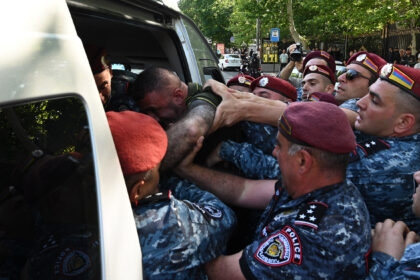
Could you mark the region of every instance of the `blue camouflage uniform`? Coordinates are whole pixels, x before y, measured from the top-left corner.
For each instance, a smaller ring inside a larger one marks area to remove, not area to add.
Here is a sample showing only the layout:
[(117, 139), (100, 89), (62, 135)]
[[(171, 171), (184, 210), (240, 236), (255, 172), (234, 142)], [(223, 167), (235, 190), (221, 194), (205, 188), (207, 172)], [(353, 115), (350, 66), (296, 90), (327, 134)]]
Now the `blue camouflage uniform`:
[(358, 110), (358, 106), (356, 105), (357, 101), (361, 98), (356, 98), (354, 99), (350, 99), (346, 101), (339, 106), (341, 108), (352, 110), (352, 111), (357, 112)]
[(257, 231), (257, 235), (253, 242), (245, 248), (239, 262), (242, 271), (247, 279), (331, 279), (338, 278), (359, 279), (366, 276), (366, 264), (365, 259), (371, 244), (369, 215), (362, 197), (355, 186), (344, 182), (324, 187), (295, 199), (291, 199), (285, 190), (281, 188), (278, 181), (275, 188), (275, 194), (266, 209)]
[[(143, 261), (143, 268), (145, 279), (207, 279), (202, 265), (224, 253), (227, 241), (230, 236), (236, 221), (233, 211), (225, 205), (211, 193), (201, 190), (194, 185), (173, 177), (162, 183), (161, 193), (148, 197), (139, 202), (138, 206), (134, 208), (134, 215), (142, 249)], [(166, 190), (171, 185), (171, 191)]]
[(245, 142), (246, 142), (251, 144), (262, 150), (266, 154), (271, 154), (276, 144), (276, 138), (278, 130), (277, 127), (272, 126), (267, 124), (256, 123), (252, 122), (244, 121), (240, 123), (241, 130), (244, 132)]
[(265, 154), (259, 149), (252, 145), (248, 143), (239, 143), (228, 140), (230, 141), (223, 141), (219, 151), (219, 156), (225, 161), (231, 162), (246, 175), (247, 178), (254, 179), (275, 179), (279, 177), (280, 171), (276, 158), (271, 155)]
[(366, 279), (386, 279), (390, 280), (409, 279), (420, 279), (420, 243), (416, 243), (414, 244), (408, 245), (404, 252), (404, 254), (400, 261), (398, 261), (390, 255), (380, 252), (373, 252), (372, 257), (372, 263), (369, 275)]
[(405, 222), (412, 231), (420, 232), (420, 220), (416, 218), (412, 210), (412, 198), (416, 185), (413, 179), (413, 173), (420, 169), (420, 134), (402, 137), (379, 137), (369, 136), (357, 131), (356, 132), (357, 145), (355, 153), (352, 154), (349, 165), (347, 169), (347, 179), (351, 180), (359, 189), (366, 203), (369, 210), (372, 227), (378, 222), (381, 222), (388, 218), (395, 220), (401, 220)]

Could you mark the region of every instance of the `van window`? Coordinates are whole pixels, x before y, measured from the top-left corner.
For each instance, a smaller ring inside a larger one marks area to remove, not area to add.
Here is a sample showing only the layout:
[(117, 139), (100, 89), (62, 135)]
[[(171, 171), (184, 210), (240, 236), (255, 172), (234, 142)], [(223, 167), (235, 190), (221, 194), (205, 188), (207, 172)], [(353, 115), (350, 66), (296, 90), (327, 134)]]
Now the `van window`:
[(184, 18), (183, 17), (183, 22), (185, 26), (193, 49), (195, 56), (196, 61), (200, 72), (201, 77), (204, 77), (206, 81), (210, 78), (215, 79), (219, 81), (224, 83), (224, 79), (220, 80), (221, 75), (218, 75), (210, 77), (206, 74), (205, 68), (210, 68), (218, 69), (218, 65), (215, 61), (214, 55), (207, 42), (203, 40), (203, 38), (200, 33), (199, 34), (194, 25)]
[(82, 102), (76, 97), (68, 97), (0, 107), (0, 189), (0, 279), (66, 279), (71, 276), (80, 279), (99, 279), (101, 275), (97, 196), (91, 145), (87, 115)]

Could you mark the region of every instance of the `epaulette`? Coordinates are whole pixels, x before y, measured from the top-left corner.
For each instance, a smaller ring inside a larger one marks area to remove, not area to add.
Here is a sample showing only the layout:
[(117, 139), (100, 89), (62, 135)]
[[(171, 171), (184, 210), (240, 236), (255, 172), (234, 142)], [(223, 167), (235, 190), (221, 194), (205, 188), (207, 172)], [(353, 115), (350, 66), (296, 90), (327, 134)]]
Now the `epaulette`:
[[(378, 152), (386, 149), (390, 149), (390, 145), (384, 141), (376, 137), (377, 138), (372, 138), (368, 140), (358, 143), (357, 142), (357, 147), (358, 147), (362, 150), (366, 157), (367, 157)], [(359, 160), (360, 158), (356, 151), (353, 151), (350, 155), (350, 162), (353, 162)]]
[(170, 190), (166, 190), (166, 191), (161, 192), (151, 195), (145, 197), (138, 202), (139, 205), (144, 205), (152, 203), (154, 203), (171, 199), (171, 192)]
[(328, 207), (328, 205), (322, 202), (314, 201), (310, 201), (312, 202), (309, 202), (301, 208), (300, 209), (295, 220), (294, 224), (297, 225), (302, 225), (311, 227), (317, 230), (318, 226)]

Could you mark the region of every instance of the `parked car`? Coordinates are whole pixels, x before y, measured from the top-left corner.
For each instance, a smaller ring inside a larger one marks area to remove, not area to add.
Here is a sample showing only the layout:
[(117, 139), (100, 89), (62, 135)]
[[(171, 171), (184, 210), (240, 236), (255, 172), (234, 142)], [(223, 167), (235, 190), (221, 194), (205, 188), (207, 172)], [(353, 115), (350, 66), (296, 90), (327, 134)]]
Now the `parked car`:
[(222, 71), (229, 69), (235, 69), (239, 70), (241, 65), (241, 61), (240, 54), (225, 54), (221, 56), (219, 60), (219, 66)]
[(190, 19), (161, 1), (147, 0), (49, 0), (27, 1), (18, 0), (0, 4), (0, 32), (3, 38), (0, 56), (0, 82), (2, 89), (0, 96), (0, 207), (1, 243), (0, 279), (65, 279), (73, 277), (80, 279), (142, 279), (142, 264), (140, 244), (123, 176), (106, 117), (82, 42), (106, 48), (110, 63), (120, 67), (115, 76), (128, 72), (137, 73), (151, 65), (166, 67), (175, 71), (182, 81), (202, 83), (211, 78), (224, 82), (214, 54), (202, 34)]

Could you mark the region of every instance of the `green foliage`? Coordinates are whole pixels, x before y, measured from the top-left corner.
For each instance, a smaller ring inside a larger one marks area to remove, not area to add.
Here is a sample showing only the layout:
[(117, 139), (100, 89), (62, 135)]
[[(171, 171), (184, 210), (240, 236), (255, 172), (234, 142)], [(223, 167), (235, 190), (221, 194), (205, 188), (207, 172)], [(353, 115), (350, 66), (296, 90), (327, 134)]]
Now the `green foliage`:
[(197, 25), (206, 37), (211, 39), (214, 42), (222, 42), (228, 45), (232, 32), (228, 29), (229, 21), (233, 8), (233, 2), (226, 0), (181, 0), (178, 4), (181, 11), (192, 19)]
[[(420, 0), (356, 0), (352, 1), (344, 0), (294, 0), (293, 5), (294, 22), (297, 31), (303, 36), (312, 41), (318, 41), (347, 36), (359, 36), (382, 30), (386, 24), (398, 22), (402, 26), (418, 26), (420, 19)], [(262, 38), (268, 37), (270, 28), (280, 28), (280, 39), (291, 40), (287, 15), (287, 0), (235, 0), (231, 1), (221, 0), (181, 0), (179, 7), (197, 23), (205, 35), (217, 41), (227, 43), (228, 38), (233, 34), (236, 44), (240, 45), (243, 41), (249, 45), (256, 36), (256, 19), (260, 18), (261, 25), (260, 29)], [(216, 36), (217, 32), (224, 32), (226, 38), (221, 41), (222, 34)]]

